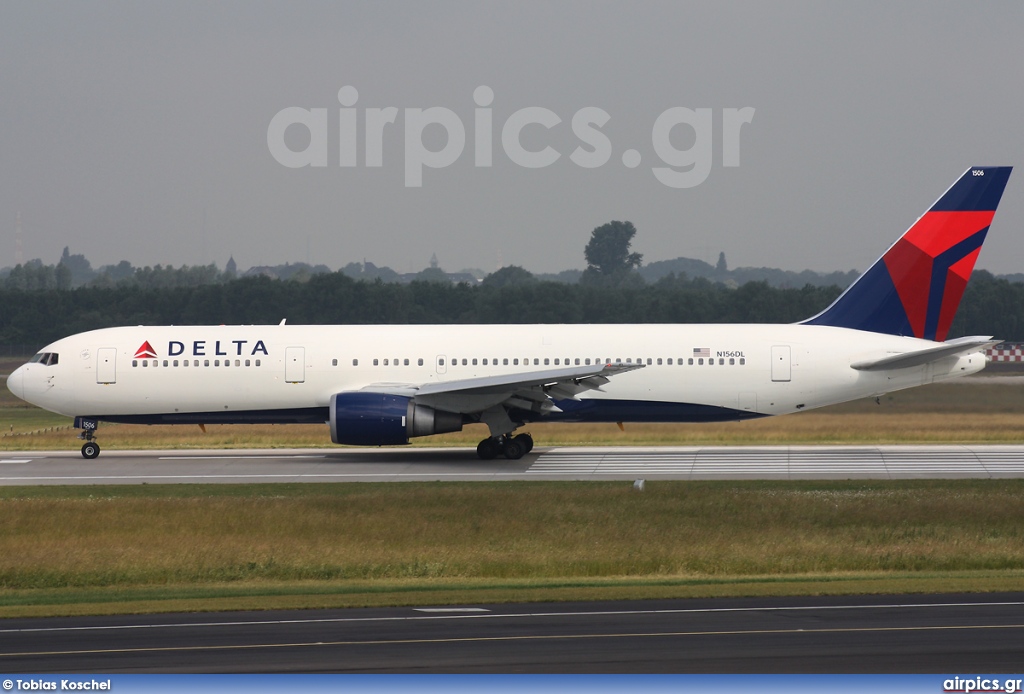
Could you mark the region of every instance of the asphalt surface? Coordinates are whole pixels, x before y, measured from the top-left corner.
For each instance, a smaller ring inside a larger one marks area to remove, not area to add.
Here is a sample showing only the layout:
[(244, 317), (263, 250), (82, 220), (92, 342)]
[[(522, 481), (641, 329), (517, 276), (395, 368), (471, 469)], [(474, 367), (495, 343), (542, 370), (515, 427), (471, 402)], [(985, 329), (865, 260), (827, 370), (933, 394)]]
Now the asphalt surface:
[(1019, 672), (1024, 659), (1024, 593), (983, 595), (887, 596), (695, 600), (469, 606), (462, 608), (403, 608), (284, 612), (262, 612), (7, 620), (0, 622), (0, 671), (8, 673), (246, 672), (537, 673), (879, 673)]
[(601, 480), (666, 479), (685, 480), (728, 479), (876, 479), (943, 478), (1024, 478), (1024, 445), (951, 445), (943, 446), (795, 446), (751, 447), (538, 448), (519, 461), (502, 460), (480, 461), (472, 448), (424, 448), (165, 451), (104, 451), (98, 459), (85, 461), (78, 452), (0, 452), (0, 485), (212, 483), (390, 481)]

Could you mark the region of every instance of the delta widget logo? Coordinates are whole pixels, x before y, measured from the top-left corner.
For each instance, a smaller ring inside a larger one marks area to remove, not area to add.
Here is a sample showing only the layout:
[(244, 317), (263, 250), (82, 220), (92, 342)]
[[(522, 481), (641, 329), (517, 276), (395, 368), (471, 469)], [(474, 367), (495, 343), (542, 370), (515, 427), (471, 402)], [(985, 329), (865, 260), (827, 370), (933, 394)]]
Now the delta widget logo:
[(138, 359), (157, 358), (157, 354), (151, 345), (147, 340), (139, 347), (134, 356), (134, 358)]

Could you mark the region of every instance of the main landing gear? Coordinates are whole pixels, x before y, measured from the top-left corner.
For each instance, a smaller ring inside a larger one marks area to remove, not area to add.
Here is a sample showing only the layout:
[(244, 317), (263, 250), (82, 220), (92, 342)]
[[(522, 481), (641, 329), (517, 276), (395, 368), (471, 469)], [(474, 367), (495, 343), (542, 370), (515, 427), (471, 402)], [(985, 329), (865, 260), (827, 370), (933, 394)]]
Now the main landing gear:
[(510, 460), (518, 460), (533, 449), (534, 443), (531, 434), (524, 433), (515, 436), (505, 435), (483, 439), (477, 446), (478, 457), (484, 460), (490, 460), (496, 458), (499, 454)]
[(84, 440), (85, 444), (82, 446), (81, 451), (83, 458), (91, 460), (97, 458), (100, 453), (100, 447), (95, 441), (95, 433), (98, 427), (98, 422), (94, 420), (76, 417), (74, 426), (83, 430), (78, 436), (79, 440)]

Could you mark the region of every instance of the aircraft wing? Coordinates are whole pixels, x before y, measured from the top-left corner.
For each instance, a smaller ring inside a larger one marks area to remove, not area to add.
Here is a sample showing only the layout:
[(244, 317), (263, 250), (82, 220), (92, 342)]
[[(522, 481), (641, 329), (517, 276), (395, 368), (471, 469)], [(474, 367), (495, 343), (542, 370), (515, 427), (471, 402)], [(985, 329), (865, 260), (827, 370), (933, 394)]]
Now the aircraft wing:
[(936, 346), (910, 352), (891, 354), (884, 357), (856, 362), (851, 364), (852, 369), (864, 371), (873, 371), (906, 368), (918, 366), (949, 357), (966, 355), (982, 351), (1000, 342), (991, 337), (971, 336), (947, 341)]
[(599, 390), (614, 376), (641, 368), (643, 364), (604, 364), (606, 365), (579, 366), (486, 377), (450, 380), (422, 385), (381, 383), (368, 386), (360, 390), (372, 392), (381, 392), (414, 397), (416, 402), (442, 410), (469, 414), (481, 412), (499, 406), (521, 409), (539, 413), (558, 411), (551, 399), (575, 399), (581, 393), (591, 390)]

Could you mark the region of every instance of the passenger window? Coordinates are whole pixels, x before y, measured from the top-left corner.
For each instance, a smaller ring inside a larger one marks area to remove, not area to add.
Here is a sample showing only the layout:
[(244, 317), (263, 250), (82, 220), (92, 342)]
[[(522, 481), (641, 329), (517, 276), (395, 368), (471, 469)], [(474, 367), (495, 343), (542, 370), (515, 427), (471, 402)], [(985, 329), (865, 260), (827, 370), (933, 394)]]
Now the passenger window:
[(725, 363), (725, 362), (724, 358), (719, 358), (719, 365), (724, 365)]
[(704, 362), (703, 358), (699, 358), (697, 364), (699, 365), (703, 365), (704, 363)]
[(673, 365), (673, 360), (672, 358), (668, 358), (667, 361), (667, 365)]
[(478, 363), (478, 362), (477, 358), (473, 358), (472, 361), (472, 365), (476, 366)]
[(408, 366), (409, 366), (410, 363), (408, 358), (407, 358), (403, 360), (403, 365)]
[(137, 367), (138, 365), (138, 361), (133, 359), (132, 364), (133, 367)]
[(544, 365), (549, 365), (550, 363), (550, 362), (549, 358), (545, 358), (544, 361)]
[[(580, 358), (575, 358), (575, 365), (580, 365), (581, 363), (581, 362)], [(589, 359), (588, 362), (589, 364)]]
[(729, 365), (735, 365), (735, 358), (730, 358), (729, 361)]
[(244, 363), (246, 367), (252, 366), (251, 365), (251, 361), (250, 359), (246, 359)]
[(693, 358), (689, 358), (688, 361), (688, 365), (693, 365), (694, 363), (694, 362)]
[(509, 362), (508, 358), (504, 358), (503, 361), (503, 365), (508, 365), (509, 363)]
[(207, 360), (204, 360), (204, 367), (208, 367), (210, 366), (210, 362), (207, 358)]
[(534, 358), (534, 365), (539, 365), (539, 358)]
[(373, 359), (373, 364), (374, 366), (378, 366), (379, 364), (379, 360), (376, 358)]
[(741, 366), (742, 365), (745, 365), (745, 358), (743, 358), (741, 357), (739, 362)]
[(466, 358), (462, 358), (462, 365), (464, 366), (468, 365), (467, 360)]
[(559, 365), (560, 363), (560, 362), (559, 358), (555, 358), (554, 361), (554, 365)]
[(513, 365), (519, 366), (519, 360), (518, 358), (514, 358), (513, 361)]

